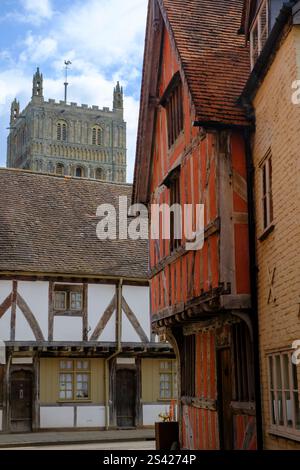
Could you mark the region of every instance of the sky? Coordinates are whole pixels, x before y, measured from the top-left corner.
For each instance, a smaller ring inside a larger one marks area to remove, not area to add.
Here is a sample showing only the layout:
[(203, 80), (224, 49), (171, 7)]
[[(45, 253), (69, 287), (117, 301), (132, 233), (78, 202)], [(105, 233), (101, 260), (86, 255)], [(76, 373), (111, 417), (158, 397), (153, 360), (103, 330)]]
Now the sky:
[(112, 108), (113, 88), (118, 79), (124, 88), (125, 98), (124, 103), (127, 126), (127, 161), (128, 165), (127, 180), (132, 181), (133, 173), (140, 92), (140, 88), (147, 8), (147, 0), (0, 0), (0, 166), (6, 166), (6, 139), (8, 130), (11, 101), (16, 97), (20, 102), (20, 106), (23, 110), (31, 97), (33, 74), (38, 66), (44, 77), (44, 99), (63, 100), (64, 63), (66, 59), (72, 62), (69, 74), (68, 100), (79, 104), (98, 105)]

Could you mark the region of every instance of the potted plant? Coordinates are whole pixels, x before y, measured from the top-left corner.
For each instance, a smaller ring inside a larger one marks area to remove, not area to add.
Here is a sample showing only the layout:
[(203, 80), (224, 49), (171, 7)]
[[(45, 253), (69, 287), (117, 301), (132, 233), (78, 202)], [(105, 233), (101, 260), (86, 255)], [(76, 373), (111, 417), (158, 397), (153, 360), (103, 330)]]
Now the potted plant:
[(178, 422), (173, 420), (174, 418), (174, 413), (170, 408), (170, 411), (161, 412), (158, 416), (162, 420), (155, 423), (155, 427), (156, 449), (159, 450), (164, 450), (179, 449), (179, 431)]

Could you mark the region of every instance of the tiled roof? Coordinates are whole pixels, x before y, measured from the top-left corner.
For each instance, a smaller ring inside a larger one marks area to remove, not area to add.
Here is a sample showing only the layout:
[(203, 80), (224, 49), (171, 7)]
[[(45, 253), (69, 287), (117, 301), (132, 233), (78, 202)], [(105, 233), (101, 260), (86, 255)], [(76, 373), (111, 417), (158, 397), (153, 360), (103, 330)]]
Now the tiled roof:
[(118, 208), (118, 196), (126, 196), (130, 205), (131, 201), (132, 186), (128, 184), (109, 183), (92, 180), (39, 174), (20, 170), (0, 169), (0, 271), (4, 272), (49, 273), (98, 276), (102, 275), (146, 279), (148, 264), (148, 246), (146, 241), (119, 240), (109, 241), (100, 241), (96, 235), (96, 226), (100, 219), (96, 214), (97, 207), (103, 203), (111, 204)]
[(244, 0), (159, 0), (164, 17), (172, 31), (185, 76), (188, 83), (194, 104), (196, 109), (197, 119), (202, 122), (217, 122), (225, 124), (242, 125), (248, 124), (243, 110), (236, 104), (248, 77), (250, 72), (249, 52), (245, 45), (245, 37), (236, 33), (240, 29)]

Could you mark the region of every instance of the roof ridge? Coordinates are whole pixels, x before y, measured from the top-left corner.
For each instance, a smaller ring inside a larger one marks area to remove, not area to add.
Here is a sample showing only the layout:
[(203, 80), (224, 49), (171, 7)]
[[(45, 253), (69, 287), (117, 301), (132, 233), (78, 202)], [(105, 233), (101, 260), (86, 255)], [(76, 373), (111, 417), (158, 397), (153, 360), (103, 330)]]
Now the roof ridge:
[(128, 186), (128, 187), (132, 186), (132, 183), (124, 182), (108, 181), (95, 179), (84, 177), (78, 177), (70, 175), (60, 175), (51, 173), (43, 172), (39, 172), (34, 170), (30, 170), (18, 168), (14, 168), (0, 167), (0, 173), (11, 172), (16, 173), (20, 173), (26, 175), (42, 176), (43, 177), (58, 178), (66, 180), (88, 181), (100, 184), (106, 184), (120, 186)]

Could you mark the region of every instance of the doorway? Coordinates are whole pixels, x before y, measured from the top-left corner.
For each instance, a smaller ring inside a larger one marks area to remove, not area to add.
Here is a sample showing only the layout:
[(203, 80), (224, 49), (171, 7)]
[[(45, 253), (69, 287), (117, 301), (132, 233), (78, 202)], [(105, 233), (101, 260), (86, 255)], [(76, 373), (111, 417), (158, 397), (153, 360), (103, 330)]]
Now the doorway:
[(136, 371), (128, 369), (118, 369), (116, 372), (116, 404), (117, 422), (117, 426), (120, 427), (126, 428), (135, 426), (136, 394)]
[(11, 377), (10, 409), (10, 430), (13, 432), (32, 432), (32, 392), (33, 388), (32, 383), (32, 372), (21, 370), (12, 372)]
[(219, 396), (218, 404), (219, 420), (220, 442), (220, 450), (229, 450), (233, 449), (233, 418), (231, 406), (232, 396), (232, 383), (231, 360), (231, 349), (227, 347), (218, 350), (218, 398)]

